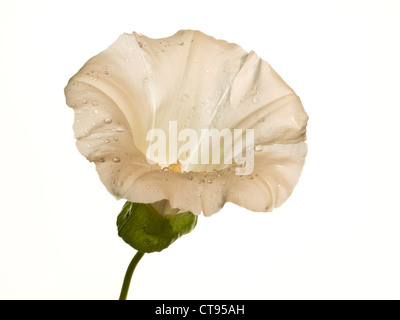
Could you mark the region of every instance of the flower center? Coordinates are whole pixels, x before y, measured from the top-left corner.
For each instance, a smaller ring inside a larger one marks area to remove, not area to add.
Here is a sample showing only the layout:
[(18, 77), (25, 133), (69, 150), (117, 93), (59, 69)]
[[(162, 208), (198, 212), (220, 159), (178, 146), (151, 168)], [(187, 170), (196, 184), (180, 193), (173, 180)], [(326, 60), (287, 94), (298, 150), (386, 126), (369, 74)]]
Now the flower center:
[(176, 164), (170, 164), (167, 168), (171, 171), (176, 172), (180, 172), (178, 173), (182, 172), (181, 162), (180, 164), (179, 160)]

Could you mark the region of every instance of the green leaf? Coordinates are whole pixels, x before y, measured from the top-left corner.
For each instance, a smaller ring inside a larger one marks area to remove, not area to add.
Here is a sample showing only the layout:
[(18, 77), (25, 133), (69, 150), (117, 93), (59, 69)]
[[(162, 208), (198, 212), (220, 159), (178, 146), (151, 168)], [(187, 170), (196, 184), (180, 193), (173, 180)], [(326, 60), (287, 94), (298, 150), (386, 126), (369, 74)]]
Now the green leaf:
[(188, 211), (171, 216), (163, 216), (159, 213), (149, 204), (132, 203), (127, 201), (117, 219), (118, 234), (122, 239), (136, 250), (149, 253), (157, 251), (161, 251), (171, 245), (175, 240), (184, 235), (191, 232), (195, 227), (197, 223), (197, 216)]

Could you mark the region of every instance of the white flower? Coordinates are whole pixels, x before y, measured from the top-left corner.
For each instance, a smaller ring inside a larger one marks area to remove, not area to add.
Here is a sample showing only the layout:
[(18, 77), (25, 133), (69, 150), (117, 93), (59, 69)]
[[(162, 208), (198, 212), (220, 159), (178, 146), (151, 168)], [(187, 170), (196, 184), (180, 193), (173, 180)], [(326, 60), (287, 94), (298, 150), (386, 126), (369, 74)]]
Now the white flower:
[[(74, 130), (79, 151), (90, 161), (94, 162), (102, 182), (115, 197), (141, 203), (167, 202), (168, 212), (187, 211), (208, 216), (219, 211), (227, 201), (254, 211), (269, 211), (281, 205), (290, 195), (299, 178), (307, 154), (306, 135), (307, 116), (298, 97), (270, 66), (253, 52), (247, 53), (240, 46), (210, 37), (198, 31), (184, 30), (168, 38), (152, 39), (135, 33), (122, 35), (107, 49), (89, 60), (76, 75), (71, 78), (65, 90), (68, 105), (75, 110)], [(176, 121), (179, 130), (189, 128), (198, 131), (209, 128), (224, 129), (254, 129), (254, 172), (250, 175), (237, 176), (233, 165), (217, 164), (182, 165), (177, 161), (165, 164), (149, 163), (146, 158), (146, 152), (150, 142), (145, 139), (151, 129), (158, 128), (168, 132), (169, 121)]]

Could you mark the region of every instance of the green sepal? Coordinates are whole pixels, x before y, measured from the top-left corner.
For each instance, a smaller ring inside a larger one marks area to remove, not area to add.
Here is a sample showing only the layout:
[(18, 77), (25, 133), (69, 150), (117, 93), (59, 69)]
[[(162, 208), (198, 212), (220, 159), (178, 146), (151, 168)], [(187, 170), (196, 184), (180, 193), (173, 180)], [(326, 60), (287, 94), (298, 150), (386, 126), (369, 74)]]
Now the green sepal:
[(196, 226), (198, 217), (189, 211), (170, 216), (163, 216), (159, 213), (149, 204), (134, 203), (127, 201), (117, 219), (118, 234), (122, 239), (136, 250), (148, 253), (157, 251), (161, 251), (170, 245), (180, 237), (191, 232)]

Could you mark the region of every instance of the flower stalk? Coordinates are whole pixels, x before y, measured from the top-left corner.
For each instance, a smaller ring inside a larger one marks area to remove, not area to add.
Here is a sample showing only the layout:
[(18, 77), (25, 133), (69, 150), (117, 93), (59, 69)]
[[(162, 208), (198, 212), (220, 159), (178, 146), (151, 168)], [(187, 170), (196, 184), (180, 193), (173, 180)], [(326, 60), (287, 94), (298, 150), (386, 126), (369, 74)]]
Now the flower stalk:
[(120, 295), (119, 300), (126, 300), (127, 298), (128, 293), (132, 276), (135, 269), (137, 265), (145, 253), (140, 251), (138, 251), (133, 258), (130, 263), (127, 269), (124, 279)]

